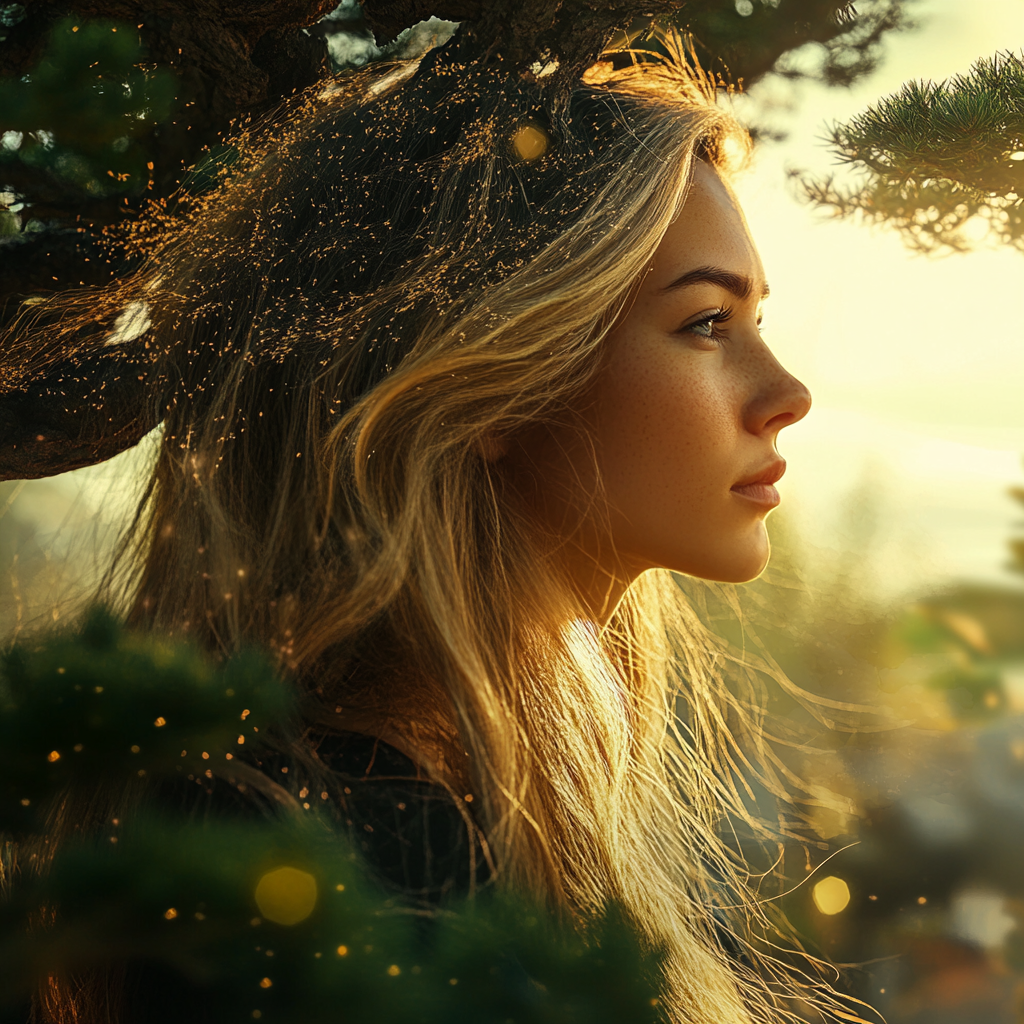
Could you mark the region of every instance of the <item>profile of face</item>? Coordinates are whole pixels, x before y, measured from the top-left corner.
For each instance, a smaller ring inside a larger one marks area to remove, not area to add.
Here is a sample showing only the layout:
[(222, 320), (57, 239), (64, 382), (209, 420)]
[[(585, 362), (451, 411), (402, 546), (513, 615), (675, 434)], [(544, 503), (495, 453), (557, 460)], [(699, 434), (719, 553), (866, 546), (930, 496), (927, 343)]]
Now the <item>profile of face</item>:
[[(714, 169), (699, 160), (682, 212), (668, 229), (632, 305), (607, 338), (602, 367), (581, 412), (589, 434), (601, 487), (592, 489), (582, 465), (579, 436), (556, 428), (524, 438), (517, 458), (530, 466), (531, 502), (555, 531), (571, 529), (578, 570), (584, 590), (598, 584), (596, 576), (627, 583), (648, 568), (660, 567), (711, 580), (742, 583), (756, 577), (767, 564), (769, 547), (764, 518), (780, 501), (774, 485), (786, 468), (775, 447), (780, 430), (805, 416), (811, 404), (808, 390), (779, 364), (760, 334), (761, 307), (768, 291), (762, 264), (735, 196)], [(580, 513), (579, 494), (604, 493), (606, 508)]]

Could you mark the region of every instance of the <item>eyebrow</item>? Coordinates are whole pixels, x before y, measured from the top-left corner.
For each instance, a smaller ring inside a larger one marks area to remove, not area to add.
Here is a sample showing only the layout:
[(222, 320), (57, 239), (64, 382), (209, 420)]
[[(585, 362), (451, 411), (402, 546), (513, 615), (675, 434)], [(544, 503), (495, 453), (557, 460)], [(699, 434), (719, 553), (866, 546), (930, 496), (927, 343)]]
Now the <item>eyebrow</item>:
[[(703, 266), (687, 272), (661, 290), (667, 292), (701, 283), (711, 283), (724, 288), (741, 299), (747, 299), (754, 292), (753, 283), (749, 277), (714, 266)], [(760, 297), (765, 299), (769, 294), (769, 288), (766, 282)]]

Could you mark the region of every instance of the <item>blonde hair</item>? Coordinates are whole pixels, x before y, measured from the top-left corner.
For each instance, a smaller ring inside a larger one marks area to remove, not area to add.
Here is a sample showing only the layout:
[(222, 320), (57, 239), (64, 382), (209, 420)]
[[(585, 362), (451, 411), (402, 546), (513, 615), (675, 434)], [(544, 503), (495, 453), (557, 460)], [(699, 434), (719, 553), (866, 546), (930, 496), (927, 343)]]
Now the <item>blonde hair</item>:
[(746, 138), (679, 52), (651, 63), (614, 56), (591, 72), (554, 115), (537, 108), (537, 87), (515, 77), (492, 79), (460, 61), (457, 43), (417, 64), (367, 69), (295, 102), (271, 130), (255, 129), (235, 142), (240, 159), (224, 182), (165, 233), (141, 240), (148, 266), (98, 308), (111, 324), (131, 308), (145, 321), (135, 356), (152, 381), (164, 433), (150, 485), (113, 584), (131, 594), (130, 619), (228, 649), (255, 640), (275, 647), (307, 692), (310, 721), (379, 736), (401, 748), (456, 794), (470, 793), (497, 883), (537, 894), (582, 927), (612, 901), (622, 906), (646, 940), (665, 949), (665, 1005), (669, 1019), (705, 1024), (779, 1019), (794, 985), (770, 982), (722, 950), (736, 900), (756, 914), (735, 863), (716, 835), (724, 808), (742, 812), (729, 722), (744, 710), (721, 680), (722, 652), (667, 571), (648, 572), (632, 586), (606, 627), (593, 626), (551, 553), (559, 538), (545, 537), (518, 501), (499, 460), (485, 457), (486, 442), (543, 422), (566, 422), (600, 366), (603, 342), (684, 200), (696, 159), (725, 167), (730, 144), (742, 151)]

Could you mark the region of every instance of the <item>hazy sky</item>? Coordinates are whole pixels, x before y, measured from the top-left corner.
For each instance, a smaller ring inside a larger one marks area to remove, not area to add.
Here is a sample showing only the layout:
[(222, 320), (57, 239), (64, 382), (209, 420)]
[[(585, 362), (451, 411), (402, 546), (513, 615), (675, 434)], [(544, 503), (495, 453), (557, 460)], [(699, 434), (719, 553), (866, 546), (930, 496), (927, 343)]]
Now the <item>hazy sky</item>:
[(967, 69), (976, 58), (1024, 46), (1024, 0), (921, 0), (916, 8), (920, 29), (892, 39), (880, 70), (852, 90), (802, 89), (794, 95), (795, 108), (774, 118), (791, 133), (784, 143), (764, 145), (739, 189), (774, 292), (766, 307), (766, 336), (784, 363), (811, 387), (816, 405), (806, 420), (784, 432), (779, 444), (791, 467), (782, 485), (785, 506), (809, 541), (835, 548), (852, 543), (835, 525), (849, 510), (850, 489), (860, 486), (887, 509), (884, 570), (893, 587), (962, 576), (1013, 580), (1004, 570), (1006, 540), (1020, 509), (1006, 495), (1007, 486), (1024, 480), (1024, 253), (994, 250), (934, 260), (910, 254), (894, 232), (829, 221), (797, 200), (784, 172), (790, 167), (828, 172), (834, 164), (821, 139), (827, 122), (848, 117), (910, 78), (941, 78)]

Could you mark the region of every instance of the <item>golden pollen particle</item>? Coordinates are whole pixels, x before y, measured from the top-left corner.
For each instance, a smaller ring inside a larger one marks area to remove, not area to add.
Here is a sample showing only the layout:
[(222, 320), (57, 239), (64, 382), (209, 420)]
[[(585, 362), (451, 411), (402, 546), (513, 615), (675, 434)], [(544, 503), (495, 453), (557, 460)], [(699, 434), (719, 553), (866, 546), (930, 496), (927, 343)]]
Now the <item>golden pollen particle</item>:
[(343, 957), (347, 955), (349, 951), (347, 946), (343, 945), (339, 945), (336, 951), (338, 956)]
[(273, 982), (269, 977), (264, 977), (259, 983), (259, 987), (266, 989), (272, 986)]
[(390, 965), (387, 970), (388, 975), (394, 977), (400, 975), (401, 971), (398, 965)]
[(849, 904), (851, 896), (847, 883), (842, 879), (836, 876), (828, 876), (820, 881), (813, 887), (812, 894), (813, 900), (818, 910), (823, 914), (831, 916), (841, 913)]
[(318, 894), (316, 880), (310, 873), (286, 866), (270, 871), (261, 878), (255, 890), (255, 899), (263, 917), (282, 925), (294, 925), (306, 919), (314, 911)]
[(60, 754), (57, 750), (52, 750), (48, 755), (47, 760), (52, 763), (60, 759)]
[(918, 905), (925, 905), (927, 902), (927, 898), (923, 896), (919, 896), (917, 900)]
[(527, 161), (533, 161), (544, 155), (549, 146), (549, 138), (546, 132), (536, 125), (526, 124), (517, 129), (512, 139), (513, 147), (520, 158)]
[(172, 907), (165, 911), (164, 916), (166, 920), (171, 920), (175, 919), (179, 915), (176, 909)]
[(136, 754), (140, 752), (140, 747), (137, 745), (132, 745), (130, 749), (133, 754)]
[(166, 725), (166, 719), (161, 716), (156, 719), (154, 723), (155, 727), (161, 727)]

